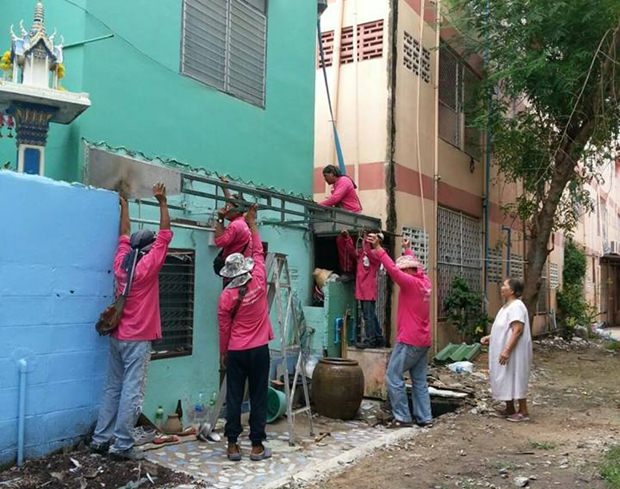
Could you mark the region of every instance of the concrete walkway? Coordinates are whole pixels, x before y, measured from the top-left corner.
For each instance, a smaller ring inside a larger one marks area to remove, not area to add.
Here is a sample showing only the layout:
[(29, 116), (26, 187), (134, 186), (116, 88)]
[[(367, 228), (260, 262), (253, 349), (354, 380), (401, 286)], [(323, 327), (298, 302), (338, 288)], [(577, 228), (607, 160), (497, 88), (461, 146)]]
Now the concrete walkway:
[(296, 428), (297, 437), (295, 446), (289, 447), (286, 422), (281, 421), (274, 425), (269, 425), (267, 446), (272, 449), (273, 458), (259, 462), (251, 462), (249, 456), (251, 447), (246, 432), (241, 439), (243, 461), (231, 462), (226, 459), (226, 442), (204, 443), (195, 440), (147, 451), (147, 460), (175, 470), (187, 473), (217, 489), (273, 489), (285, 487), (292, 482), (312, 481), (341, 469), (345, 466), (369, 454), (375, 449), (415, 435), (425, 430), (414, 428), (387, 430), (382, 427), (373, 428), (363, 421), (343, 422), (317, 418), (315, 422), (315, 437), (309, 436), (306, 425), (299, 418)]

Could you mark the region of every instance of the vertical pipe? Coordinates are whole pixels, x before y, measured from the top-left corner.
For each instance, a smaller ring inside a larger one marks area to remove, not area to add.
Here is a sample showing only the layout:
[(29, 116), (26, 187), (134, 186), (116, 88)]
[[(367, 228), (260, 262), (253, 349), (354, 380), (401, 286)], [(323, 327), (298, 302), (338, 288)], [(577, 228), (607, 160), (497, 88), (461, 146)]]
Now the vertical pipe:
[[(484, 294), (485, 298), (484, 305), (484, 312), (487, 313), (489, 304), (488, 297), (488, 283), (489, 245), (490, 241), (489, 232), (490, 227), (489, 223), (490, 215), (490, 180), (491, 158), (491, 140), (492, 136), (490, 127), (491, 123), (491, 103), (492, 91), (489, 90), (487, 101), (486, 147), (485, 176), (484, 220)], [(490, 0), (487, 0), (486, 7), (486, 20), (487, 24), (486, 28), (485, 39), (484, 59), (485, 69), (488, 69), (489, 61), (489, 34), (490, 12)]]
[(433, 195), (433, 234), (432, 232), (434, 246), (433, 246), (435, 258), (434, 265), (431, 269), (431, 278), (433, 286), (432, 302), (433, 328), (433, 346), (434, 356), (438, 351), (438, 343), (437, 339), (438, 325), (438, 296), (437, 292), (438, 276), (437, 256), (438, 252), (438, 193), (439, 171), (439, 68), (439, 55), (441, 39), (441, 0), (437, 0), (436, 5), (436, 23), (435, 42), (436, 46), (435, 55), (435, 63), (433, 76), (434, 80), (435, 109), (434, 116), (434, 171), (433, 180), (434, 184)]
[(18, 413), (18, 435), (17, 458), (17, 463), (18, 467), (22, 467), (24, 460), (24, 443), (25, 421), (26, 382), (27, 361), (23, 358), (18, 361), (19, 371), (19, 390)]
[(502, 227), (502, 231), (507, 232), (507, 244), (506, 277), (510, 278), (511, 266), (511, 242), (512, 228), (509, 226), (503, 225)]
[(359, 138), (359, 84), (358, 61), (358, 4), (357, 0), (354, 0), (353, 4), (354, 8), (353, 16), (354, 16), (353, 32), (354, 38), (353, 36), (354, 49), (353, 53), (354, 57), (355, 84), (354, 91), (355, 106), (354, 110), (355, 118), (355, 145), (354, 178), (359, 187), (360, 175), (359, 177), (360, 169), (359, 167), (360, 163)]

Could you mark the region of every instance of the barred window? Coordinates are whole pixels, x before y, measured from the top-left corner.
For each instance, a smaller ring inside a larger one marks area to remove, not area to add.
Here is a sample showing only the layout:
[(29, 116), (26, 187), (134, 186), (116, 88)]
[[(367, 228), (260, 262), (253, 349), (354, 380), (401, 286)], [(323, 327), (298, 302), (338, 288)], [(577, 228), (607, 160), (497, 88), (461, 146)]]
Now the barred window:
[(163, 358), (173, 356), (191, 355), (193, 342), (194, 292), (195, 264), (195, 254), (193, 250), (174, 249), (169, 251), (159, 275), (159, 289), (162, 338), (152, 344), (155, 352), (152, 358)]
[(429, 50), (421, 46), (420, 42), (407, 32), (404, 30), (403, 64), (407, 69), (416, 75), (421, 77), (424, 82), (429, 83), (431, 82), (431, 54)]
[(437, 239), (438, 255), (437, 265), (438, 269), (438, 317), (445, 318), (444, 301), (455, 277), (461, 277), (466, 281), (471, 291), (480, 293), (482, 289), (482, 264), (481, 253), (482, 247), (480, 221), (460, 212), (440, 207), (438, 211), (438, 235)]
[[(357, 27), (357, 61), (361, 61), (383, 57), (383, 33), (384, 21), (381, 19), (375, 21), (359, 24)], [(354, 26), (343, 27), (341, 31), (340, 64), (349, 64), (354, 62)], [(322, 32), (321, 41), (325, 56), (325, 66), (328, 67), (333, 64), (334, 35), (333, 31)], [(317, 65), (318, 69), (322, 68), (320, 61), (320, 53), (317, 53), (318, 60)]]
[(185, 75), (255, 105), (263, 107), (265, 103), (265, 76), (267, 21), (266, 12), (266, 0), (183, 0), (183, 7), (181, 72)]
[(466, 63), (447, 47), (443, 46), (439, 53), (439, 134), (441, 138), (477, 159), (481, 157), (481, 133), (473, 124), (472, 106), (478, 85), (479, 79)]

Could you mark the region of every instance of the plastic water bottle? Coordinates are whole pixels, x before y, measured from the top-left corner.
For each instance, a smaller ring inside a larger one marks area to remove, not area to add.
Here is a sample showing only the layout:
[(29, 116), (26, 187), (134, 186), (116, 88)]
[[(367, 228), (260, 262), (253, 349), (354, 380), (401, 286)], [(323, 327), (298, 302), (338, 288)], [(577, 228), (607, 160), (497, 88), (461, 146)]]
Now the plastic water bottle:
[(194, 409), (195, 417), (197, 421), (200, 421), (204, 418), (205, 414), (205, 397), (203, 391), (199, 392), (197, 400), (195, 404)]
[(164, 411), (162, 406), (160, 404), (157, 409), (155, 415), (155, 425), (159, 428), (161, 429), (163, 424), (163, 419)]

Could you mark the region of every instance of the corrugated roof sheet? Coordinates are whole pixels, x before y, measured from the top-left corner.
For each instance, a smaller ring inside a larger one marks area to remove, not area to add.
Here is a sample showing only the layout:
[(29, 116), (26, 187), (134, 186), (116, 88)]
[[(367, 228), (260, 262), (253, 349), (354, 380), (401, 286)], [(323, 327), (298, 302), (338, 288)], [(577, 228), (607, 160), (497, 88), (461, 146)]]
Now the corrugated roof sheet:
[(471, 361), (479, 355), (481, 351), (481, 347), (480, 343), (476, 343), (469, 345), (464, 343), (460, 344), (454, 344), (450, 343), (434, 357), (435, 362), (440, 363), (444, 363), (462, 361)]

